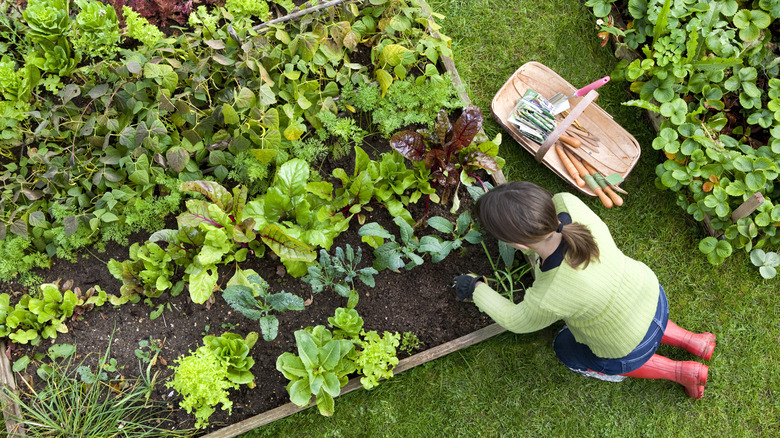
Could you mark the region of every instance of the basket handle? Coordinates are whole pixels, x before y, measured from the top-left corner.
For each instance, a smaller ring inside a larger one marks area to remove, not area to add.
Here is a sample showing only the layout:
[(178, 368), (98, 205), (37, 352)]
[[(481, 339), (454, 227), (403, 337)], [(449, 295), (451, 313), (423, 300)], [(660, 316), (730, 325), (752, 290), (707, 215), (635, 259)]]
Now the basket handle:
[(556, 127), (538, 149), (535, 155), (535, 159), (541, 163), (550, 148), (571, 125), (577, 117), (581, 115), (588, 105), (594, 101), (598, 97), (598, 93), (594, 90), (590, 90), (582, 99), (569, 113), (565, 119), (560, 123)]

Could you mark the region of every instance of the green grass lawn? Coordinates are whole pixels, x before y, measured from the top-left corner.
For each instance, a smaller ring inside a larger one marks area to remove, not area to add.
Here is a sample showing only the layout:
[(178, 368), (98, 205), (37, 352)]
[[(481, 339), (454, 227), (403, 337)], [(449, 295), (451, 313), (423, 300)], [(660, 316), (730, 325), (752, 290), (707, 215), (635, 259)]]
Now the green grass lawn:
[[(713, 436), (758, 437), (775, 436), (780, 430), (780, 298), (777, 281), (763, 280), (744, 254), (738, 253), (721, 266), (711, 266), (697, 248), (703, 229), (676, 206), (673, 192), (656, 190), (654, 170), (660, 155), (649, 146), (655, 134), (640, 110), (620, 105), (630, 97), (625, 83), (612, 82), (600, 89), (598, 103), (639, 140), (644, 155), (624, 186), (628, 192), (624, 207), (607, 210), (593, 197), (584, 200), (606, 220), (623, 251), (654, 269), (669, 295), (671, 318), (686, 329), (716, 332), (719, 343), (709, 364), (710, 376), (703, 400), (688, 399), (681, 386), (671, 382), (633, 379), (614, 384), (587, 379), (569, 371), (554, 357), (551, 342), (560, 324), (535, 333), (520, 335), (507, 333), (403, 373), (370, 391), (360, 390), (337, 398), (335, 416), (325, 419), (313, 408), (247, 433), (244, 437), (356, 437), (525, 436), (628, 437)], [(591, 12), (578, 0), (428, 0), (434, 10), (447, 16), (442, 31), (453, 38), (454, 61), (474, 103), (487, 115), (491, 99), (503, 82), (523, 63), (536, 60), (552, 68), (578, 88), (610, 73), (616, 61), (608, 48), (601, 48)], [(530, 180), (555, 192), (571, 189), (505, 134), (501, 153), (508, 161), (504, 171), (509, 180)], [(662, 345), (660, 353), (679, 361), (693, 358), (686, 352)], [(491, 137), (502, 130), (490, 119), (484, 127)]]

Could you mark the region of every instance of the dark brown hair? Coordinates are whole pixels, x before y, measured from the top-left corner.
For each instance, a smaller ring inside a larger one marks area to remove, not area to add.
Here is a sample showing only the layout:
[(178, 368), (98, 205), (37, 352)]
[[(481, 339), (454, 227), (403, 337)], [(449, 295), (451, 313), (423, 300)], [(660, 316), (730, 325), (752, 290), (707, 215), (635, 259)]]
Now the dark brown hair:
[[(499, 185), (479, 198), (476, 205), (476, 213), (483, 228), (496, 238), (507, 243), (530, 244), (540, 242), (550, 234), (558, 230), (559, 221), (550, 192), (532, 183), (523, 181), (516, 181)], [(566, 260), (574, 269), (583, 264), (585, 269), (591, 260), (598, 260), (599, 249), (589, 229), (580, 223), (571, 223), (561, 228), (562, 237), (568, 246)]]

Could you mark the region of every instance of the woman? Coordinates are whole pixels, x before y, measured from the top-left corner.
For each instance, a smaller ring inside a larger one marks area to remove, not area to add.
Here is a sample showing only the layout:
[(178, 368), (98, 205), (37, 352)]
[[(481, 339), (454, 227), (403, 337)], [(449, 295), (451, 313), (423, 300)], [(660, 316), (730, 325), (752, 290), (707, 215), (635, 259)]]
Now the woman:
[(693, 334), (668, 321), (668, 305), (665, 293), (652, 270), (644, 264), (625, 256), (616, 246), (607, 227), (599, 217), (574, 195), (567, 193), (551, 194), (533, 183), (512, 182), (495, 187), (477, 201), (477, 213), (482, 227), (495, 237), (517, 249), (534, 251), (541, 258), (535, 268), (535, 280), (520, 304), (514, 304), (489, 287), (482, 278), (466, 275), (457, 277), (455, 287), (459, 299), (472, 299), (479, 308), (507, 330), (517, 333), (533, 332), (560, 320), (567, 323), (554, 340), (554, 353), (569, 368), (584, 375), (610, 381), (622, 381), (626, 376), (651, 379), (667, 379), (682, 384), (690, 397), (702, 398), (708, 375), (708, 366), (694, 361), (674, 361), (655, 353), (660, 343), (681, 347), (702, 358), (710, 359), (715, 346), (715, 336), (710, 333)]

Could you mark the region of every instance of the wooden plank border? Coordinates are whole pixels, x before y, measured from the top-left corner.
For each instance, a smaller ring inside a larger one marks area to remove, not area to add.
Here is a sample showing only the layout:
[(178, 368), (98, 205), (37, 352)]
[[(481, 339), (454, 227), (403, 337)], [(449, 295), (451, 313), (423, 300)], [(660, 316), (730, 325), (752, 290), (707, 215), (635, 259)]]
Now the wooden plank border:
[[(439, 358), (451, 353), (483, 341), (506, 331), (507, 330), (495, 323), (486, 327), (454, 340), (429, 349), (400, 361), (394, 370), (394, 375), (417, 366)], [(241, 434), (317, 405), (313, 402), (302, 408), (290, 403), (283, 405), (221, 429), (204, 436), (201, 438), (231, 438)], [(352, 379), (341, 390), (340, 395), (346, 394), (362, 387), (358, 377)]]
[[(5, 421), (6, 430), (9, 436), (25, 436), (25, 430), (22, 424), (15, 421), (11, 418), (21, 418), (21, 412), (18, 404), (0, 395), (0, 399), (5, 406), (3, 410), (3, 414)], [(10, 362), (5, 353), (7, 348), (6, 342), (0, 339), (0, 384), (12, 392), (16, 392), (16, 387), (14, 375)]]

